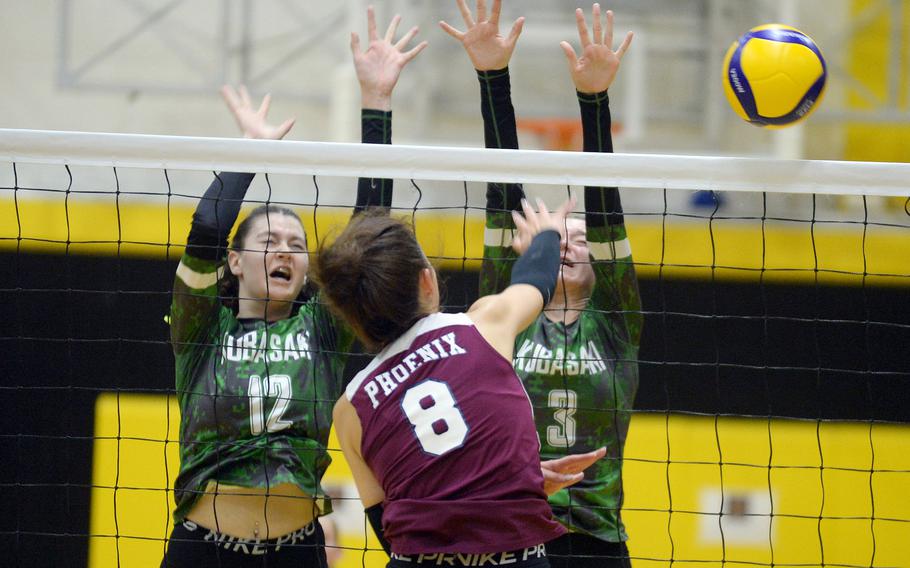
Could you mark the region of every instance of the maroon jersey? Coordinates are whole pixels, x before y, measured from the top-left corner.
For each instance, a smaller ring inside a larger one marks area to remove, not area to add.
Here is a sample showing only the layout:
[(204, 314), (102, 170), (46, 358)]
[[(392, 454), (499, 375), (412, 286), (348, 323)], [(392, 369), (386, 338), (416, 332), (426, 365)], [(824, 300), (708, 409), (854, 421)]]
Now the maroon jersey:
[(544, 492), (539, 456), (539, 442), (529, 399), (511, 364), (488, 344), (465, 313), (428, 315), (381, 352), (349, 385), (345, 394), (356, 409), (362, 426), (361, 454), (385, 491), (383, 528), (394, 553), (409, 554), (442, 552), (485, 553), (513, 550), (549, 541), (566, 531), (554, 520)]

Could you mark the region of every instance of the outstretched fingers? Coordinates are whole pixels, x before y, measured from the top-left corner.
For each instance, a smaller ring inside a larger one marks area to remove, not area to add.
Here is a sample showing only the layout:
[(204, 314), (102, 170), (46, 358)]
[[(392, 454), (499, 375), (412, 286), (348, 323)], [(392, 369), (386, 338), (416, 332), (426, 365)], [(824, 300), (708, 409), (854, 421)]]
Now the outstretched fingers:
[(561, 227), (563, 226), (566, 218), (574, 209), (576, 204), (576, 198), (573, 194), (557, 208), (553, 215), (553, 220), (557, 221)]
[(527, 231), (531, 237), (544, 230), (551, 230), (564, 231), (565, 219), (574, 208), (576, 203), (576, 197), (572, 196), (565, 201), (552, 213), (547, 208), (545, 203), (539, 198), (535, 199), (536, 208), (526, 200), (522, 200), (521, 204), (524, 215), (520, 215), (513, 211), (513, 218), (519, 231)]
[(418, 27), (414, 25), (394, 46), (398, 51), (402, 51), (412, 39), (416, 36), (419, 31)]
[(554, 460), (546, 460), (541, 462), (541, 470), (543, 475), (545, 492), (550, 495), (564, 488), (572, 485), (582, 480), (584, 476), (583, 471), (606, 455), (606, 448), (602, 447), (597, 450), (583, 454), (573, 454)]
[(579, 7), (576, 11), (576, 21), (582, 50), (591, 45), (591, 40), (585, 19), (583, 10)]
[(282, 139), (289, 132), (296, 122), (296, 118), (290, 118), (285, 121), (279, 125), (276, 129), (277, 138)]
[(367, 9), (368, 25), (368, 37), (370, 42), (374, 41), (378, 41), (379, 38), (377, 28), (375, 14), (375, 9), (371, 4)]
[(271, 94), (269, 93), (264, 96), (260, 105), (256, 113), (264, 119), (267, 116), (271, 101)]
[(542, 231), (543, 230), (553, 223), (550, 212), (543, 200), (540, 198), (535, 198), (537, 209), (536, 213), (538, 222), (539, 222), (538, 231)]
[(355, 57), (359, 56), (362, 53), (359, 35), (355, 32), (351, 32), (351, 40), (350, 45), (352, 53)]
[(465, 25), (469, 28), (473, 27), (475, 24), (475, 20), (474, 20), (469, 7), (467, 5), (466, 0), (455, 0), (461, 13)]
[(465, 34), (453, 27), (445, 21), (440, 21), (439, 24), (440, 26), (445, 32), (459, 41), (463, 40)]
[(519, 37), (522, 32), (525, 19), (524, 17), (519, 17), (513, 25), (508, 37), (508, 42), (513, 46), (516, 44)]
[(493, 25), (498, 26), (500, 20), (502, 0), (494, 0), (490, 16), (488, 21)]
[(604, 45), (611, 49), (612, 49), (614, 37), (614, 14), (612, 10), (607, 10), (606, 15), (606, 23), (605, 34), (603, 40)]
[(541, 227), (542, 215), (547, 214), (546, 207), (538, 197), (535, 201), (538, 208), (543, 210), (541, 211), (537, 211), (526, 198), (521, 200), (521, 205), (523, 213), (523, 224), (530, 236), (532, 236), (539, 232)]
[(226, 84), (220, 91), (222, 96), (235, 119), (244, 137), (248, 138), (277, 140), (283, 138), (291, 129), (295, 123), (294, 118), (287, 119), (278, 126), (274, 126), (268, 123), (267, 119), (272, 99), (270, 94), (266, 94), (258, 106), (254, 106), (246, 87), (242, 85), (236, 89)]
[(567, 41), (561, 41), (560, 45), (566, 57), (568, 63), (571, 69), (573, 69), (577, 66), (578, 62), (578, 58), (576, 53), (573, 47)]
[[(513, 209), (512, 214), (513, 220), (517, 230), (520, 235), (527, 234), (531, 232), (531, 228), (526, 220), (527, 216), (523, 216), (519, 213)], [(522, 206), (524, 210), (525, 207), (525, 203), (523, 199)]]
[(251, 98), (245, 85), (240, 84), (239, 89), (238, 88), (240, 97), (241, 105), (248, 108), (252, 108), (253, 104)]
[(487, 20), (486, 0), (476, 0), (476, 21), (483, 22)]
[(428, 46), (428, 42), (424, 41), (419, 44), (410, 50), (403, 53), (404, 61), (405, 63), (409, 63), (412, 60), (422, 51)]
[(633, 32), (629, 31), (626, 35), (623, 41), (617, 50), (617, 55), (620, 60), (629, 48), (631, 44), (632, 40), (634, 36)]
[[(592, 40), (595, 45), (604, 44), (604, 36), (601, 18), (601, 11), (599, 3), (595, 3), (592, 9), (593, 31), (593, 36)], [(611, 12), (607, 11), (609, 20)], [(606, 45), (611, 45), (611, 43), (607, 41)], [(609, 35), (613, 35), (611, 31)]]
[(388, 27), (385, 36), (384, 40), (389, 43), (392, 43), (398, 28), (401, 21), (401, 15), (396, 14), (393, 18)]
[(546, 469), (542, 469), (544, 484), (544, 490), (547, 495), (551, 495), (563, 489), (571, 486), (582, 480), (584, 476), (582, 473), (572, 474), (564, 474)]
[(224, 85), (220, 90), (221, 96), (230, 110), (235, 114), (241, 103), (240, 98), (236, 90), (231, 85)]
[(553, 471), (565, 474), (579, 474), (602, 458), (606, 455), (606, 448), (602, 447), (596, 450), (582, 454), (572, 454), (553, 460), (542, 462), (542, 466)]

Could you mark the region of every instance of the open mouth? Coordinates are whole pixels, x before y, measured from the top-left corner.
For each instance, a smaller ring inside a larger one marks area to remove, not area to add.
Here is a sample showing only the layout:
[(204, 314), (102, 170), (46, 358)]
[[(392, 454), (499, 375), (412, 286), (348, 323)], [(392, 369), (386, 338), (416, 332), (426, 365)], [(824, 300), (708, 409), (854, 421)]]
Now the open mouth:
[(279, 279), (286, 281), (290, 281), (291, 277), (291, 273), (289, 268), (285, 267), (279, 267), (270, 272), (269, 277)]

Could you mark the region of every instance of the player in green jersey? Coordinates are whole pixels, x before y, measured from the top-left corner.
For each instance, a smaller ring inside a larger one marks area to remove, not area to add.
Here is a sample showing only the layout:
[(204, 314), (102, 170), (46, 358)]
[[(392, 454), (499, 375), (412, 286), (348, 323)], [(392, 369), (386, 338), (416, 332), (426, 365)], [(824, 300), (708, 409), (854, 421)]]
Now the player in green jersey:
[[(239, 225), (229, 248), (227, 240), (254, 174), (220, 173), (197, 205), (185, 252), (177, 269), (170, 319), (176, 366), (176, 391), (181, 410), (181, 468), (175, 484), (175, 525), (162, 566), (325, 566), (324, 537), (316, 517), (331, 510), (319, 482), (331, 460), (326, 449), (333, 405), (343, 391), (342, 372), (354, 335), (324, 307), (318, 296), (303, 299), (308, 263), (306, 235), (301, 220), (291, 209), (270, 205), (257, 208)], [(394, 18), (384, 38), (377, 34), (373, 9), (368, 10), (370, 45), (362, 52), (357, 34), (352, 34), (352, 50), (362, 93), (364, 143), (391, 143), (391, 94), (402, 70), (427, 44), (405, 49), (418, 31), (415, 27), (394, 43), (399, 17)], [(279, 140), (292, 128), (293, 119), (274, 127), (267, 122), (268, 96), (256, 110), (244, 88), (238, 92), (226, 87), (222, 92), (245, 137)], [(358, 186), (356, 211), (372, 205), (391, 206), (391, 181), (361, 179)], [(222, 284), (230, 284), (232, 309), (223, 304)]]
[[(549, 497), (555, 514), (572, 532), (547, 544), (552, 566), (630, 566), (621, 517), (622, 491), (621, 471), (623, 450), (638, 382), (637, 360), (642, 323), (640, 297), (617, 188), (585, 187), (585, 219), (569, 219), (562, 247), (563, 259), (558, 288), (543, 314), (516, 339), (513, 366), (524, 382), (534, 406), (543, 459), (547, 459), (606, 446), (608, 456), (589, 469), (581, 482)], [(442, 28), (462, 43), (477, 71), (480, 79), (486, 147), (518, 149), (515, 116), (511, 101), (508, 65), (524, 21), (519, 18), (508, 37), (499, 35), (500, 0), (495, 0), (488, 16), (484, 0), (478, 0), (476, 20), (464, 0), (457, 0), (467, 27), (464, 33), (443, 22)], [(607, 93), (633, 35), (629, 33), (617, 50), (613, 51), (613, 15), (608, 10), (604, 27), (599, 4), (593, 4), (593, 37), (580, 9), (576, 13), (582, 51), (579, 57), (567, 42), (562, 42), (581, 109), (585, 152), (612, 152), (611, 123)], [(512, 247), (513, 224), (511, 211), (518, 208), (524, 192), (519, 184), (488, 184), (485, 242), (479, 294), (494, 294), (508, 285), (516, 254)]]

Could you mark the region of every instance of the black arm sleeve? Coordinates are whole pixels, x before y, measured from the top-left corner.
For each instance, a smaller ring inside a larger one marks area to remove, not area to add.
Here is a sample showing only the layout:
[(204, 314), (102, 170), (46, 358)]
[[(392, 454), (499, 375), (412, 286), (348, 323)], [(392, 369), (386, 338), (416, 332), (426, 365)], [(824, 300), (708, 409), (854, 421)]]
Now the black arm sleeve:
[(547, 230), (536, 235), (533, 239), (527, 251), (516, 261), (512, 271), (511, 281), (510, 285), (519, 284), (529, 284), (539, 289), (544, 301), (544, 305), (548, 304), (555, 290), (560, 266), (560, 234), (555, 230)]
[[(510, 77), (508, 67), (500, 70), (490, 71), (477, 71), (481, 89), (481, 110), (484, 126), (485, 148), (519, 149), (515, 113), (511, 98)], [(487, 211), (501, 211), (520, 210), (520, 203), (525, 194), (520, 184), (489, 183), (487, 189)]]
[[(608, 91), (592, 94), (577, 93), (582, 117), (584, 152), (613, 153), (611, 129), (611, 118)], [(619, 193), (617, 187), (585, 187), (586, 223), (588, 227), (598, 227), (622, 225), (624, 221)]]
[(377, 538), (386, 554), (391, 555), (391, 551), (390, 544), (385, 537), (382, 525), (383, 506), (381, 502), (365, 509), (365, 513), (372, 527)]
[[(355, 208), (355, 214), (362, 211), (368, 207), (391, 207), (393, 182), (391, 179), (366, 178), (359, 178)], [(361, 114), (362, 124), (362, 144), (391, 144), (392, 132), (392, 112), (370, 109), (363, 109)]]
[(194, 213), (190, 232), (187, 239), (187, 253), (194, 257), (206, 260), (221, 260), (228, 246), (228, 237), (237, 218), (245, 195), (255, 174), (250, 173), (222, 172), (216, 176), (200, 200)]

